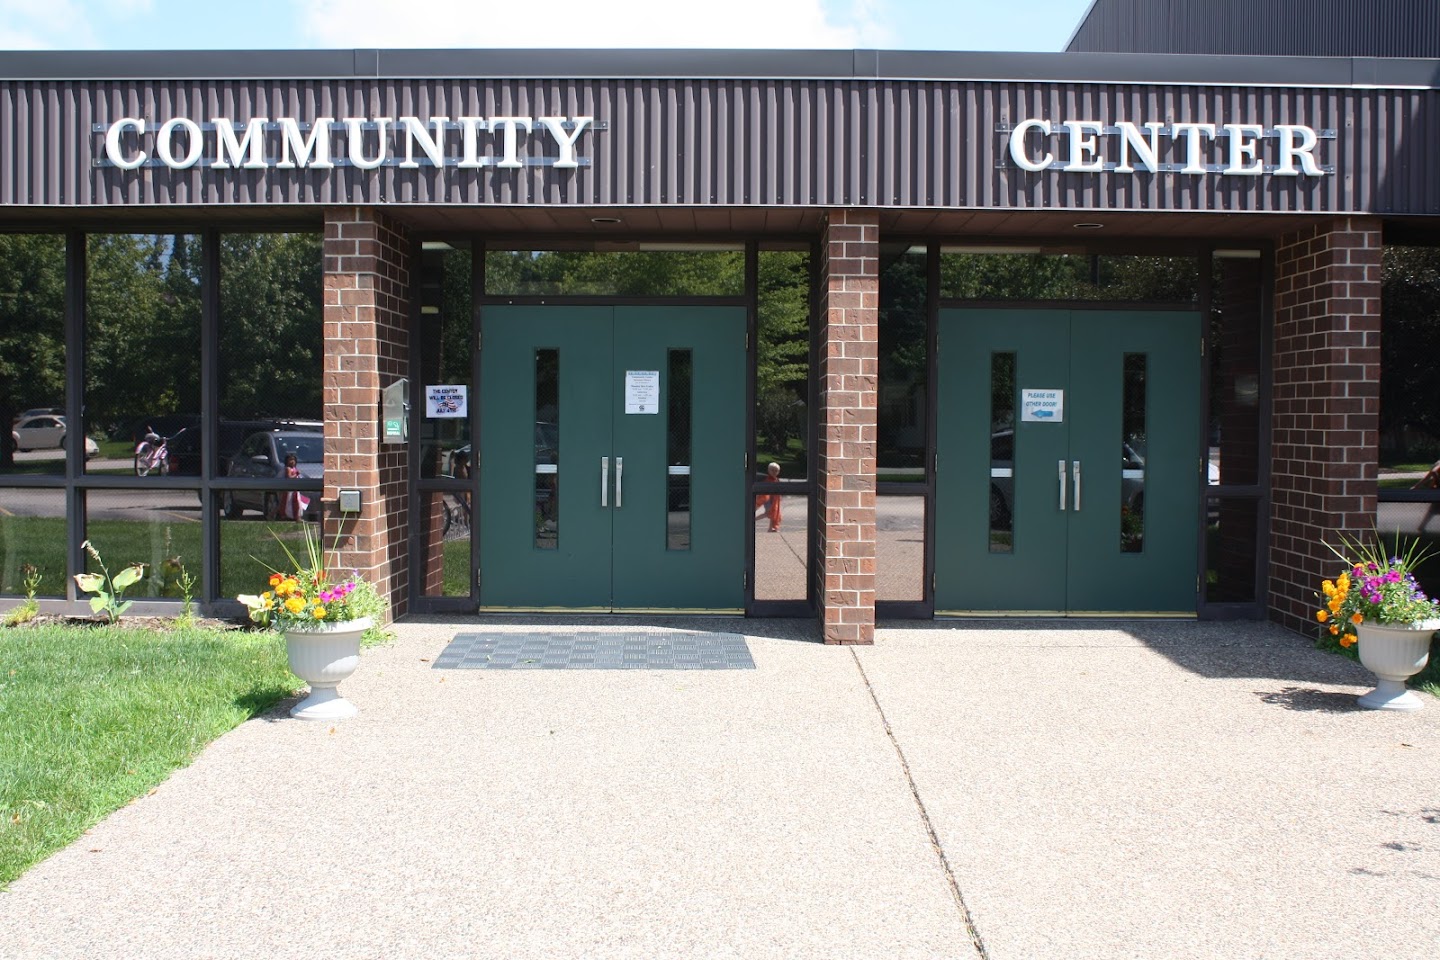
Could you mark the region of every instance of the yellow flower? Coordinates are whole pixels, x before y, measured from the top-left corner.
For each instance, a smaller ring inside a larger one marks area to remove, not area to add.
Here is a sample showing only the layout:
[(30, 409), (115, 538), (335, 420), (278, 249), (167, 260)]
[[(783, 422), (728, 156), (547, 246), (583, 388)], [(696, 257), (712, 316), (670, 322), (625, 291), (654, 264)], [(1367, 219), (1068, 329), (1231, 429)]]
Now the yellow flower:
[(1351, 623), (1358, 625), (1363, 622), (1364, 619), (1362, 614), (1356, 611), (1350, 618)]
[(1333, 596), (1336, 590), (1335, 584), (1329, 580), (1325, 580), (1322, 584), (1322, 590), (1325, 596), (1329, 597)]
[(285, 607), (291, 613), (300, 613), (304, 608), (305, 604), (301, 598), (291, 596), (285, 602)]
[(1337, 579), (1337, 589), (1343, 592), (1348, 592), (1350, 585), (1350, 578), (1348, 573), (1342, 573)]
[(261, 594), (262, 599), (267, 600), (272, 599), (272, 594), (269, 590)]
[(264, 609), (268, 610), (273, 609), (275, 605), (275, 601), (272, 599), (265, 599), (263, 605)]
[(312, 611), (316, 619), (323, 619), (326, 615), (326, 608), (322, 605), (316, 604)]
[(1337, 597), (1331, 600), (1328, 605), (1329, 611), (1333, 614), (1338, 614), (1339, 611), (1342, 604), (1342, 598)]
[(1322, 623), (1326, 622), (1329, 618), (1329, 614), (1326, 610), (1321, 610), (1316, 612), (1316, 617), (1319, 622)]
[(1328, 628), (1331, 635), (1338, 635), (1340, 631), (1339, 627), (1333, 624)]

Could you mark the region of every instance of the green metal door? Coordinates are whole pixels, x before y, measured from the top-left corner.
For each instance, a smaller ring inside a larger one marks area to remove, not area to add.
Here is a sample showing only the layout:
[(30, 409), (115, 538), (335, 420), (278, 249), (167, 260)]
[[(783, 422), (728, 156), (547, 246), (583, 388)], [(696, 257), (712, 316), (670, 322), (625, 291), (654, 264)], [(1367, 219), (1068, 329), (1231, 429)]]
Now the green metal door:
[(487, 307), (483, 323), (480, 403), (480, 595), (483, 608), (600, 608), (736, 609), (743, 603), (744, 472), (744, 310), (726, 307), (525, 307)]
[(1042, 310), (944, 310), (940, 318), (936, 501), (936, 610), (1021, 613), (1191, 612), (1195, 609), (1200, 470), (1200, 316), (1193, 313)]

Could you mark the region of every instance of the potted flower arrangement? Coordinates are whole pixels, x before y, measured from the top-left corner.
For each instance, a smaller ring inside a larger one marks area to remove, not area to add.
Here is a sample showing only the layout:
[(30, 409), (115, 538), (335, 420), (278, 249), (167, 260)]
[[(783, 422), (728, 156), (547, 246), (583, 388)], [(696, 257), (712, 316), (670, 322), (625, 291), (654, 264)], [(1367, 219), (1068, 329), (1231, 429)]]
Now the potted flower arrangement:
[(310, 694), (289, 712), (292, 717), (310, 720), (334, 720), (352, 717), (358, 709), (338, 693), (338, 684), (352, 675), (358, 666), (361, 638), (383, 612), (385, 603), (357, 570), (338, 575), (333, 561), (327, 568), (319, 536), (304, 526), (305, 560), (299, 561), (281, 541), (292, 568), (287, 571), (272, 571), (268, 581), (269, 589), (258, 595), (241, 595), (237, 599), (248, 607), (250, 620), (284, 632), (290, 669), (310, 686)]
[(1377, 540), (1374, 544), (1344, 539), (1340, 548), (1330, 547), (1347, 567), (1336, 579), (1322, 582), (1324, 605), (1315, 615), (1322, 628), (1344, 649), (1358, 644), (1359, 660), (1379, 678), (1376, 689), (1358, 698), (1359, 705), (1368, 709), (1419, 710), (1423, 702), (1405, 688), (1405, 682), (1427, 664), (1432, 636), (1440, 626), (1440, 603), (1426, 596), (1414, 577), (1414, 569), (1427, 556), (1414, 542), (1390, 555)]

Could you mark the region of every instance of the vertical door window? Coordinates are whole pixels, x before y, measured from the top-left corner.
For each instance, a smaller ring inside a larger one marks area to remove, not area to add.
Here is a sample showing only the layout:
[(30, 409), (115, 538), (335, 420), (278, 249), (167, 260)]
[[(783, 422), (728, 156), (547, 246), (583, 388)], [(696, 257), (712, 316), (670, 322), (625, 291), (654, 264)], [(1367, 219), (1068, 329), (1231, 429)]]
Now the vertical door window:
[(535, 352), (534, 483), (534, 546), (539, 549), (558, 549), (559, 500), (558, 495), (559, 435), (559, 351), (555, 349), (542, 349)]
[(1145, 526), (1144, 501), (1146, 443), (1146, 406), (1147, 358), (1145, 354), (1125, 353), (1123, 360), (1122, 452), (1120, 526), (1120, 548), (1122, 553), (1139, 553), (1143, 551)]
[(1016, 389), (1015, 385), (1016, 353), (992, 353), (991, 367), (990, 476), (989, 503), (989, 552), (994, 553), (1012, 553), (1014, 524), (1014, 476)]
[(691, 545), (691, 508), (690, 503), (691, 481), (692, 401), (693, 359), (690, 349), (673, 349), (668, 352), (667, 384), (668, 388), (667, 410), (668, 414), (667, 449), (667, 502), (666, 547), (671, 550), (689, 550)]

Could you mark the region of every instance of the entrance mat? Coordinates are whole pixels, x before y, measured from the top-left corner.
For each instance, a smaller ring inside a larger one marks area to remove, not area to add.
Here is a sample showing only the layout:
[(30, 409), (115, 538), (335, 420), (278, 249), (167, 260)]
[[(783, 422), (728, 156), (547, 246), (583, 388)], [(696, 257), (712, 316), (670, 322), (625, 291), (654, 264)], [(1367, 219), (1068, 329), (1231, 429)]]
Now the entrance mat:
[(585, 669), (696, 670), (752, 669), (756, 668), (743, 636), (723, 633), (581, 633), (469, 633), (457, 635), (434, 661), (434, 669)]

